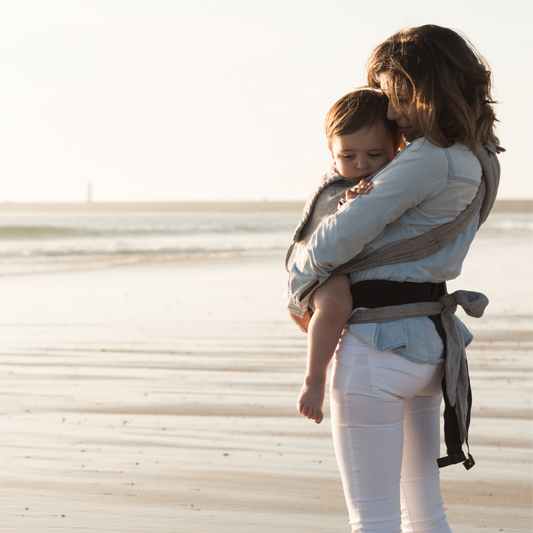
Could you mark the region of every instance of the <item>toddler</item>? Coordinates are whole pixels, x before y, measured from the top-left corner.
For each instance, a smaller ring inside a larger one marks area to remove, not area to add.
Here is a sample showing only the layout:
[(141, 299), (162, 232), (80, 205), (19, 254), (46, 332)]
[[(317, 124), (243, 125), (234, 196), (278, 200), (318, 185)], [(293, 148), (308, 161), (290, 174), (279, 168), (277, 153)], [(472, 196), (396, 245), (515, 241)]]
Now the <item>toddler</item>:
[[(395, 123), (387, 120), (388, 99), (383, 94), (369, 90), (360, 90), (349, 93), (339, 100), (327, 114), (324, 126), (335, 169), (340, 176), (337, 186), (344, 181), (341, 203), (351, 200), (361, 194), (368, 194), (372, 187), (368, 178), (394, 158), (402, 145), (402, 138)], [(314, 311), (312, 315), (308, 312), (297, 322), (301, 329), (308, 332), (307, 370), (297, 403), (298, 410), (303, 415), (319, 424), (323, 418), (322, 410), (325, 394), (327, 370), (344, 327), (352, 312), (352, 300), (348, 275), (339, 275), (329, 279), (318, 288), (313, 296)], [(314, 209), (320, 209), (323, 190), (315, 200)], [(338, 202), (333, 207), (330, 201), (330, 215), (337, 210)], [(358, 182), (355, 186), (345, 184), (349, 179)], [(329, 198), (336, 196), (329, 191)], [(325, 204), (322, 200), (322, 211)]]

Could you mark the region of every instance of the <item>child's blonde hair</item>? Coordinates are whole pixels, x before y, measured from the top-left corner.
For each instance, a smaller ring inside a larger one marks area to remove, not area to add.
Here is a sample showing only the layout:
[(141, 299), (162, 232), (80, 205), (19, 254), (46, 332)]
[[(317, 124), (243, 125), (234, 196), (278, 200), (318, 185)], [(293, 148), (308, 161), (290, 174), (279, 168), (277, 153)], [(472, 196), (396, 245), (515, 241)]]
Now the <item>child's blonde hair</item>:
[(368, 128), (380, 121), (386, 128), (391, 137), (396, 151), (403, 146), (403, 140), (395, 122), (389, 121), (386, 116), (387, 115), (388, 99), (384, 94), (368, 89), (360, 89), (347, 94), (337, 101), (327, 114), (324, 123), (324, 127), (330, 149), (334, 137), (354, 133), (359, 130)]

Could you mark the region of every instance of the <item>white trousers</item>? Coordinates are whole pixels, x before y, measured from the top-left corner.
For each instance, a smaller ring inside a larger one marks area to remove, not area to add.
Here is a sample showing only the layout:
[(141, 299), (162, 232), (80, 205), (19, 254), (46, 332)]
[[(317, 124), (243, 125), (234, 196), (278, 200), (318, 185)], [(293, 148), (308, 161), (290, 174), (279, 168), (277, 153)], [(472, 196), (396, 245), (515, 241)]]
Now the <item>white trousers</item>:
[(390, 352), (375, 351), (345, 329), (336, 351), (331, 387), (331, 413), (334, 443), (353, 533), (451, 533), (444, 511), (440, 488), (437, 460), (440, 450), (439, 425), (443, 364), (426, 364), (416, 363)]

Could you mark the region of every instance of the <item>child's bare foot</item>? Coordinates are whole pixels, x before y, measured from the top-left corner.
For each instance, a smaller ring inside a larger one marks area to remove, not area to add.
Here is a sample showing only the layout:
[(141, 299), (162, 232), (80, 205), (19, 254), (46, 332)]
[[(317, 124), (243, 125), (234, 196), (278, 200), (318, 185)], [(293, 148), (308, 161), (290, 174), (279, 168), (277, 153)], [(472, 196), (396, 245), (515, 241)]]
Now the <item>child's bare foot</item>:
[(312, 381), (305, 380), (300, 392), (297, 404), (298, 411), (304, 416), (311, 420), (314, 420), (316, 424), (320, 424), (323, 419), (323, 413), (322, 409), (325, 396), (325, 391), (326, 385), (325, 381)]

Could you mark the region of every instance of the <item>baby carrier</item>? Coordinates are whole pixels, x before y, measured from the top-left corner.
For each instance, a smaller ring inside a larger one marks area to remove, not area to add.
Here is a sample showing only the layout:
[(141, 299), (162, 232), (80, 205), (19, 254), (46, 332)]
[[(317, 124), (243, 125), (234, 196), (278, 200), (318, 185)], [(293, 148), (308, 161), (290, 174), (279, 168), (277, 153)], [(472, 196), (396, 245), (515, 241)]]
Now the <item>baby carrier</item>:
[[(442, 285), (431, 302), (417, 299), (408, 303), (388, 303), (370, 308), (355, 310), (347, 324), (380, 323), (427, 315), (433, 321), (445, 347), (445, 373), (442, 384), (445, 407), (444, 416), (447, 456), (438, 459), (439, 468), (461, 462), (469, 470), (475, 463), (469, 452), (467, 458), (462, 449), (463, 444), (468, 445), (468, 433), (472, 400), (471, 390), (464, 344), (453, 316), (459, 304), (469, 316), (481, 317), (488, 302), (487, 297), (481, 293), (460, 290), (450, 294), (445, 293), (445, 284), (424, 284), (429, 285)], [(494, 204), (499, 183), (500, 169), (494, 145), (485, 146), (478, 140), (477, 155), (482, 167), (482, 180), (475, 197), (469, 206), (454, 220), (424, 234), (367, 257), (352, 260), (331, 271), (331, 276), (347, 274), (381, 266), (415, 261), (428, 257), (447, 245), (463, 232), (479, 213), (478, 229), (486, 220)], [(286, 265), (294, 249), (301, 233), (312, 214), (316, 198), (324, 189), (339, 178), (329, 172), (305, 207), (303, 217), (296, 229), (292, 244), (287, 254)], [(302, 299), (310, 294), (319, 284), (318, 280), (301, 295)], [(377, 282), (390, 284), (403, 285), (396, 282)], [(369, 307), (355, 304), (355, 307)]]

